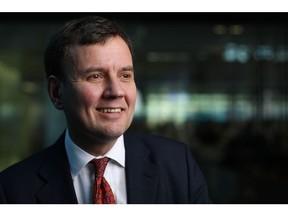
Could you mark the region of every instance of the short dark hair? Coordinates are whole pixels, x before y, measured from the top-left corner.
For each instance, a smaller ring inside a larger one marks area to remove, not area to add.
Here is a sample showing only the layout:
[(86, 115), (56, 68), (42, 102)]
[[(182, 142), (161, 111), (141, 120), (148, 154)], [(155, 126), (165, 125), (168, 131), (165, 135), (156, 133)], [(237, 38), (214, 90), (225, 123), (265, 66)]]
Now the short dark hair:
[(54, 75), (64, 82), (65, 78), (65, 69), (69, 60), (69, 49), (74, 46), (80, 45), (87, 45), (100, 43), (104, 44), (107, 40), (112, 37), (119, 36), (125, 41), (129, 48), (132, 56), (132, 45), (128, 37), (124, 31), (120, 28), (118, 24), (105, 18), (97, 16), (89, 16), (67, 22), (51, 39), (46, 49), (44, 59), (44, 63), (46, 75), (47, 79), (50, 75)]

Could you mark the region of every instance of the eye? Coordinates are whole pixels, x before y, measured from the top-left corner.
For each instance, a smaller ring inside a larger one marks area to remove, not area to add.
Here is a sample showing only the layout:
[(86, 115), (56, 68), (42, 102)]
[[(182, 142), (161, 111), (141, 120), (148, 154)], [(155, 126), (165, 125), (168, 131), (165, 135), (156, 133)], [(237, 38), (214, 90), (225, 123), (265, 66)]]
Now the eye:
[(127, 74), (123, 74), (123, 78), (127, 79), (131, 77), (131, 74), (125, 73)]
[(133, 72), (129, 71), (126, 71), (121, 74), (121, 78), (126, 81), (128, 81), (132, 79), (133, 79)]
[(95, 80), (93, 81), (98, 80), (102, 77), (98, 74), (92, 74), (88, 76), (87, 79), (88, 81), (92, 81)]

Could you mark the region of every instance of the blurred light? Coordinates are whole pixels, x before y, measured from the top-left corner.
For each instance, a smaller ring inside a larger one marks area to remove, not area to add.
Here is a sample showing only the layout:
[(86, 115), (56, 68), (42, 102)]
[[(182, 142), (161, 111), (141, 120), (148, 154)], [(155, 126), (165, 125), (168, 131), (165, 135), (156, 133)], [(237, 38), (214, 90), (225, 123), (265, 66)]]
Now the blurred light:
[(38, 89), (39, 89), (37, 84), (33, 82), (28, 81), (24, 81), (22, 84), (22, 91), (29, 94), (33, 94), (37, 93)]
[(255, 61), (270, 61), (275, 60), (273, 61), (283, 62), (288, 60), (288, 48), (283, 46), (279, 47), (274, 51), (273, 46), (269, 45), (260, 45), (253, 48), (243, 44), (227, 43), (225, 46), (223, 55), (223, 59), (227, 62), (235, 62), (237, 61), (241, 63), (245, 63), (249, 61), (250, 58), (254, 58)]
[(215, 25), (214, 27), (213, 25), (213, 30), (214, 34), (220, 35), (224, 35), (227, 31), (227, 28), (223, 25)]
[(135, 117), (140, 117), (143, 113), (142, 114), (143, 110), (143, 98), (142, 94), (138, 88), (137, 90), (137, 94), (135, 108)]
[(15, 116), (18, 110), (18, 107), (11, 103), (5, 103), (2, 102), (1, 106), (0, 104), (0, 115), (1, 119), (8, 118)]
[(248, 46), (244, 45), (240, 45), (238, 46), (237, 55), (237, 60), (241, 63), (246, 63), (249, 59), (249, 50)]
[(256, 61), (261, 60), (272, 60), (274, 58), (274, 54), (272, 46), (268, 45), (261, 45), (257, 47), (254, 53), (254, 58)]
[(283, 61), (287, 61), (288, 59), (288, 51), (286, 47), (281, 46), (281, 48), (280, 46), (275, 54), (275, 57), (274, 57), (276, 61), (283, 62)]
[(241, 63), (246, 63), (249, 59), (249, 53), (250, 51), (247, 45), (239, 45), (232, 43), (228, 43), (225, 47), (225, 48), (223, 56), (224, 60), (228, 62), (233, 62), (237, 61)]
[(244, 30), (243, 26), (239, 25), (233, 25), (229, 27), (229, 33), (233, 35), (241, 35), (244, 31)]
[(236, 59), (236, 45), (233, 43), (229, 43), (225, 46), (224, 55), (224, 60), (228, 62), (234, 62)]

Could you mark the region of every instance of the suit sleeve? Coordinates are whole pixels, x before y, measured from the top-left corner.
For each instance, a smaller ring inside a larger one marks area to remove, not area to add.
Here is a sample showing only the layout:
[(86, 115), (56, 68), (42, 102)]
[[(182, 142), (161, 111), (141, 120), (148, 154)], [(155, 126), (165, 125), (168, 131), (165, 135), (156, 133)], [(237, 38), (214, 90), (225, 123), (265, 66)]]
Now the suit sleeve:
[(188, 168), (189, 188), (189, 203), (202, 204), (211, 204), (212, 202), (209, 195), (208, 191), (208, 187), (205, 179), (203, 174), (198, 165), (191, 155), (190, 151), (186, 148), (186, 152)]
[(1, 183), (1, 180), (0, 182), (0, 204), (7, 204), (7, 203), (4, 193), (3, 187)]

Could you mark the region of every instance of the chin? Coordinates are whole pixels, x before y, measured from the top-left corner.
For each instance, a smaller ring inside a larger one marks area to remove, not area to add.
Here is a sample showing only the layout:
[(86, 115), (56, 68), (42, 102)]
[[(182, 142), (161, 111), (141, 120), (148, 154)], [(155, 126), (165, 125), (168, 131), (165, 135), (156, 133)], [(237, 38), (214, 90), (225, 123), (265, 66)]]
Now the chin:
[(106, 138), (116, 139), (120, 137), (126, 130), (122, 128), (108, 127), (103, 131), (103, 136), (108, 137)]

